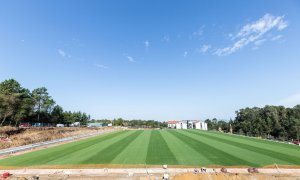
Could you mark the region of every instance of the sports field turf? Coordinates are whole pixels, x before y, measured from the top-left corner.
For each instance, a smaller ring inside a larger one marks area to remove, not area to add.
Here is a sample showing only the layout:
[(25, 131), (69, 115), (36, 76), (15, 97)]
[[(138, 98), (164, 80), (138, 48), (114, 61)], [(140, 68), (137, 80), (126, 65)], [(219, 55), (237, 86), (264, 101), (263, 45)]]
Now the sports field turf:
[(43, 165), (47, 166), (56, 165), (74, 165), (97, 164), (136, 164), (159, 165), (165, 164), (172, 165), (182, 165), (203, 166), (212, 165), (235, 166), (252, 166), (259, 167), (272, 164), (300, 165), (300, 146), (291, 145), (250, 138), (205, 131), (195, 130), (129, 130), (127, 131), (120, 131), (58, 146), (0, 160), (0, 166), (36, 166)]

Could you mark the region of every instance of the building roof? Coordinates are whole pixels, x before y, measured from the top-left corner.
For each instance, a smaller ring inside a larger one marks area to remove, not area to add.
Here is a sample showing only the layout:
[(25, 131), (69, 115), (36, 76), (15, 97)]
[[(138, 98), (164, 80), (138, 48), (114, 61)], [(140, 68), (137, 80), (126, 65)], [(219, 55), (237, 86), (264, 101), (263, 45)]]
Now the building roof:
[(184, 123), (188, 123), (186, 122), (194, 123), (202, 122), (206, 123), (204, 121), (198, 120), (183, 120), (179, 121), (173, 120), (171, 120), (167, 122), (167, 124), (171, 124)]
[(185, 122), (189, 121), (190, 122), (195, 122), (193, 123), (198, 122), (203, 122), (205, 121), (197, 120), (182, 120)]
[(171, 120), (166, 123), (170, 124), (175, 124), (179, 121)]

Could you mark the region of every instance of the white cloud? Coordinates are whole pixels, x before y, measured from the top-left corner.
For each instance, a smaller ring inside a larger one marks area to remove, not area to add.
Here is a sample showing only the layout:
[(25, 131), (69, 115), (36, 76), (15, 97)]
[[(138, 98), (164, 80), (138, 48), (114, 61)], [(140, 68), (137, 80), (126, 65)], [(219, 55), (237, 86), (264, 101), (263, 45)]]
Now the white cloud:
[(282, 35), (278, 35), (273, 37), (272, 36), (271, 41), (275, 41), (281, 39), (282, 37)]
[(188, 53), (186, 50), (183, 54), (184, 58), (185, 57), (189, 54)]
[(66, 54), (63, 50), (59, 49), (58, 48), (58, 53), (63, 57), (67, 56), (66, 55)]
[(133, 57), (129, 56), (127, 56), (128, 61), (131, 62), (136, 62)]
[(267, 39), (260, 39), (256, 41), (253, 43), (257, 46), (259, 46), (263, 44), (266, 40)]
[(287, 106), (289, 107), (292, 107), (298, 104), (300, 104), (300, 92), (298, 93), (293, 95), (285, 98), (278, 102), (280, 103), (277, 104)]
[(229, 55), (233, 53), (247, 45), (251, 43), (259, 42), (267, 32), (271, 32), (269, 31), (274, 30), (280, 31), (286, 28), (288, 25), (287, 21), (285, 21), (284, 16), (276, 16), (278, 17), (269, 14), (265, 14), (263, 17), (256, 21), (251, 23), (249, 23), (243, 26), (235, 36), (234, 34), (232, 39), (236, 41), (230, 46), (224, 48), (220, 48), (215, 51), (215, 54), (219, 56), (224, 56)]
[(204, 45), (198, 50), (202, 53), (206, 53), (211, 47), (211, 45)]
[(60, 49), (58, 49), (58, 51), (59, 55), (60, 55), (65, 58), (71, 58), (71, 55)]
[(250, 34), (257, 33), (264, 33), (274, 28), (277, 28), (277, 30), (281, 30), (285, 29), (288, 25), (286, 21), (284, 21), (284, 16), (278, 16), (276, 17), (272, 15), (268, 14), (265, 15), (257, 21), (252, 23), (247, 24), (244, 26), (242, 28), (237, 35), (237, 37), (242, 37), (246, 36)]
[(282, 30), (286, 28), (287, 26), (288, 28), (288, 22), (287, 21), (283, 21), (284, 16), (279, 17), (281, 18), (279, 23), (277, 27), (279, 29), (277, 30)]
[(150, 44), (150, 42), (148, 40), (144, 42), (145, 47), (148, 48), (149, 48)]
[(100, 64), (95, 64), (96, 67), (103, 69), (108, 69), (110, 67)]

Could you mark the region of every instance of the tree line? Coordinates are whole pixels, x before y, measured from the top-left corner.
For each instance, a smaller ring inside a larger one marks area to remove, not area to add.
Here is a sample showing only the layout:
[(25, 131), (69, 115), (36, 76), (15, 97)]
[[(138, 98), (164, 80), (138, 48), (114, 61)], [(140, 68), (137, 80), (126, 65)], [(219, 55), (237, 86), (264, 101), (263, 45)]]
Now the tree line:
[(8, 79), (0, 83), (0, 126), (6, 125), (10, 125), (17, 126), (22, 122), (49, 123), (57, 124), (58, 123), (67, 124), (71, 124), (75, 122), (79, 122), (84, 125), (85, 125), (90, 118), (90, 116), (85, 113), (78, 111), (79, 112), (64, 111), (62, 107), (56, 104), (54, 100), (49, 94), (47, 88), (43, 87), (37, 88), (31, 91), (23, 87), (22, 87), (20, 83), (13, 79)]
[(260, 137), (267, 138), (273, 138), (283, 140), (299, 139), (300, 131), (300, 105), (297, 105), (292, 108), (287, 108), (283, 106), (270, 106), (268, 105), (262, 108), (257, 107), (249, 108), (249, 107), (236, 111), (236, 115), (235, 119), (228, 122), (224, 121), (219, 121), (216, 119), (211, 120), (209, 119), (205, 120), (208, 124), (208, 128), (212, 130), (217, 130), (220, 126), (223, 131), (228, 132), (230, 131), (230, 124), (234, 133), (243, 135)]
[(101, 122), (105, 124), (112, 124), (114, 126), (123, 126), (135, 128), (165, 128), (167, 127), (167, 123), (166, 122), (162, 122), (153, 120), (127, 120), (120, 118), (116, 118), (118, 119), (109, 120), (105, 119), (101, 120), (91, 120), (91, 122)]
[[(226, 122), (228, 121), (223, 120), (219, 120), (216, 118), (212, 118), (214, 119), (207, 119), (204, 121), (208, 124), (207, 125), (208, 130), (218, 130), (220, 129), (225, 132), (230, 132), (230, 123)], [(232, 123), (232, 119), (230, 122)]]

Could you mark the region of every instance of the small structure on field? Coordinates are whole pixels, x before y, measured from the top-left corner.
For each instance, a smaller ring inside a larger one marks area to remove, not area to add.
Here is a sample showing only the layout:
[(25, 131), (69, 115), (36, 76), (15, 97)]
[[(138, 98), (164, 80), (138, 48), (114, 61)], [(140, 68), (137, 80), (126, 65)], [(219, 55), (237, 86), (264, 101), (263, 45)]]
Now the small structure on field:
[(250, 168), (249, 168), (246, 170), (250, 173), (258, 173), (258, 169), (254, 167)]
[(224, 167), (219, 170), (223, 173), (227, 173), (228, 172), (226, 168), (224, 168)]
[(103, 123), (101, 122), (97, 123), (87, 123), (87, 127), (93, 127), (98, 128), (99, 127), (103, 127)]
[(70, 127), (80, 127), (80, 122), (75, 122), (71, 124), (70, 123)]
[(64, 124), (57, 124), (56, 127), (65, 127)]

